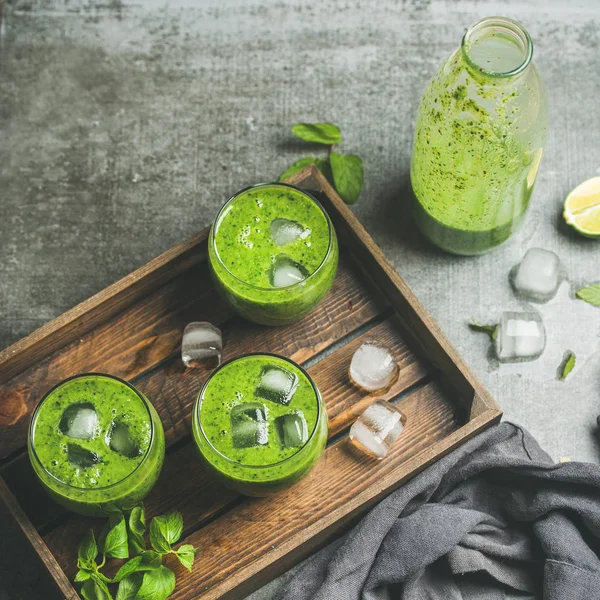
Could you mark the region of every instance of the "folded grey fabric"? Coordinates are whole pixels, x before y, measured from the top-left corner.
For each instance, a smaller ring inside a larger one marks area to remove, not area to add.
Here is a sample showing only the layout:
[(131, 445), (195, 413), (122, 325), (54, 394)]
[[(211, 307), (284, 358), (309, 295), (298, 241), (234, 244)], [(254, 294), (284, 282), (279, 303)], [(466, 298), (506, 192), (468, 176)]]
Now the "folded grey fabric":
[(554, 464), (527, 432), (511, 423), (503, 423), (487, 430), (437, 462), (382, 501), (341, 541), (310, 558), (280, 585), (274, 597), (298, 600), (441, 600), (531, 598), (550, 600), (600, 600), (600, 465), (582, 463)]

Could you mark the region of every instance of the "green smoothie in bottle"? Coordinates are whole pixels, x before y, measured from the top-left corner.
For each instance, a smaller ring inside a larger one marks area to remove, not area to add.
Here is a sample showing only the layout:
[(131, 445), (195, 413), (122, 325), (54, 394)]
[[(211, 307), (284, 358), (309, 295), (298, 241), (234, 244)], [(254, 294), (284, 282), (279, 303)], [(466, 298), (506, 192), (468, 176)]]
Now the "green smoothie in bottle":
[(413, 215), (421, 232), (439, 247), (452, 253), (470, 255), (486, 252), (507, 240), (522, 222), (529, 203), (542, 154), (547, 124), (545, 94), (536, 68), (532, 61), (532, 45), (530, 37), (520, 25), (508, 19), (494, 17), (482, 20), (468, 30), (459, 49), (443, 64), (425, 92), (419, 110), (411, 166), (411, 180), (414, 197)]

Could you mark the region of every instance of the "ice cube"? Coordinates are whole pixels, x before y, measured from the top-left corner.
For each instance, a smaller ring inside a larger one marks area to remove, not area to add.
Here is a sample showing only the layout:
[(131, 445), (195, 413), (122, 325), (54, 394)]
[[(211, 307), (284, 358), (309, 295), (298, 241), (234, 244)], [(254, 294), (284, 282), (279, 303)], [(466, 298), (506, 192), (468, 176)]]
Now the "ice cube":
[(271, 365), (267, 365), (261, 369), (259, 386), (255, 390), (256, 395), (270, 401), (284, 405), (289, 405), (298, 384), (298, 378), (295, 374), (282, 367)]
[(308, 428), (304, 414), (300, 411), (283, 415), (275, 419), (275, 423), (283, 448), (289, 448), (303, 445), (308, 440)]
[(500, 321), (495, 342), (496, 353), (499, 361), (514, 362), (532, 360), (540, 356), (545, 348), (546, 336), (542, 318), (536, 312), (504, 312)]
[(182, 360), (186, 367), (196, 367), (203, 366), (209, 368), (214, 368), (220, 365), (222, 354), (222, 338), (221, 331), (209, 322), (191, 322), (184, 329), (181, 346)]
[(82, 402), (68, 406), (63, 413), (59, 425), (59, 429), (63, 434), (75, 439), (84, 440), (89, 440), (94, 438), (98, 430), (98, 418), (93, 404), (88, 402)]
[(73, 466), (81, 468), (87, 468), (99, 463), (102, 462), (98, 454), (90, 450), (84, 448), (74, 443), (67, 443), (67, 456), (69, 461)]
[(561, 278), (561, 272), (560, 261), (557, 255), (553, 252), (538, 248), (530, 248), (526, 253), (520, 264), (515, 267), (511, 273), (511, 281), (516, 294), (528, 300), (541, 303), (546, 302), (554, 297), (558, 289)]
[(232, 440), (235, 448), (244, 448), (268, 444), (268, 424), (266, 418), (266, 408), (262, 403), (254, 402), (249, 402), (236, 405), (232, 409), (230, 415)]
[(275, 259), (270, 272), (270, 282), (273, 287), (280, 288), (290, 286), (308, 278), (308, 273), (304, 267), (285, 255), (278, 255)]
[(140, 455), (141, 450), (133, 440), (130, 434), (128, 426), (122, 423), (114, 422), (111, 429), (108, 442), (111, 449), (116, 452), (128, 458), (134, 458)]
[(385, 400), (378, 400), (367, 408), (350, 428), (349, 436), (353, 445), (369, 455), (380, 460), (386, 456), (389, 450), (402, 431), (407, 417), (398, 409)]
[(398, 377), (399, 369), (398, 365), (391, 352), (387, 347), (374, 341), (367, 341), (358, 348), (353, 355), (350, 363), (349, 372), (349, 377), (354, 384), (365, 391), (372, 392), (386, 389), (390, 387)]
[(274, 242), (278, 246), (284, 246), (298, 240), (306, 238), (311, 232), (310, 228), (306, 228), (299, 223), (295, 221), (283, 218), (275, 218), (270, 225), (271, 236)]

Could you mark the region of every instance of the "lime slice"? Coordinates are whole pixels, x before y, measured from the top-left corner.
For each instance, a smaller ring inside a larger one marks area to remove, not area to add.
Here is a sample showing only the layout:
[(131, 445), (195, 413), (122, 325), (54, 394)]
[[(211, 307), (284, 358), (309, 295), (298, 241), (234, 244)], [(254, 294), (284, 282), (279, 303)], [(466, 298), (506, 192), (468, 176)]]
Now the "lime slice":
[(564, 210), (563, 215), (566, 223), (573, 227), (577, 232), (587, 237), (596, 238), (600, 237), (600, 177), (595, 177), (585, 181), (575, 188), (567, 197), (564, 204)]

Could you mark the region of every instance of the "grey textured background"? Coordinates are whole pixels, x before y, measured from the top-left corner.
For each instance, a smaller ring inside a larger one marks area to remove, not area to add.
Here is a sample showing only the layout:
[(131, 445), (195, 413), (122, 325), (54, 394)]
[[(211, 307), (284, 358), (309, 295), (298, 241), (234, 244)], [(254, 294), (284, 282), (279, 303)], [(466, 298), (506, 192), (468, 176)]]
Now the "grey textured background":
[[(562, 199), (577, 183), (600, 172), (600, 1), (582, 1), (334, 0), (307, 2), (288, 0), (202, 0), (109, 2), (6, 0), (0, 42), (0, 346), (5, 347), (209, 223), (223, 201), (237, 189), (256, 182), (273, 179), (293, 161), (312, 150), (293, 140), (288, 128), (297, 121), (332, 121), (343, 127), (343, 150), (360, 154), (365, 163), (365, 190), (354, 211), (385, 253), (503, 407), (507, 417), (527, 427), (552, 456), (598, 461), (600, 454), (593, 421), (600, 410), (600, 312), (569, 299), (566, 284), (555, 303), (544, 308), (552, 344), (540, 361), (516, 367), (495, 364), (487, 359), (488, 341), (465, 326), (470, 317), (493, 322), (503, 310), (520, 307), (507, 284), (508, 270), (532, 244), (557, 251), (569, 272), (572, 286), (600, 279), (600, 243), (580, 238), (561, 225)], [(534, 38), (536, 60), (548, 89), (551, 127), (527, 223), (512, 243), (484, 257), (464, 259), (444, 255), (428, 246), (414, 233), (405, 201), (415, 113), (425, 85), (441, 61), (457, 46), (467, 25), (493, 13), (521, 20)], [(574, 347), (583, 359), (565, 384), (553, 377), (564, 350)]]

